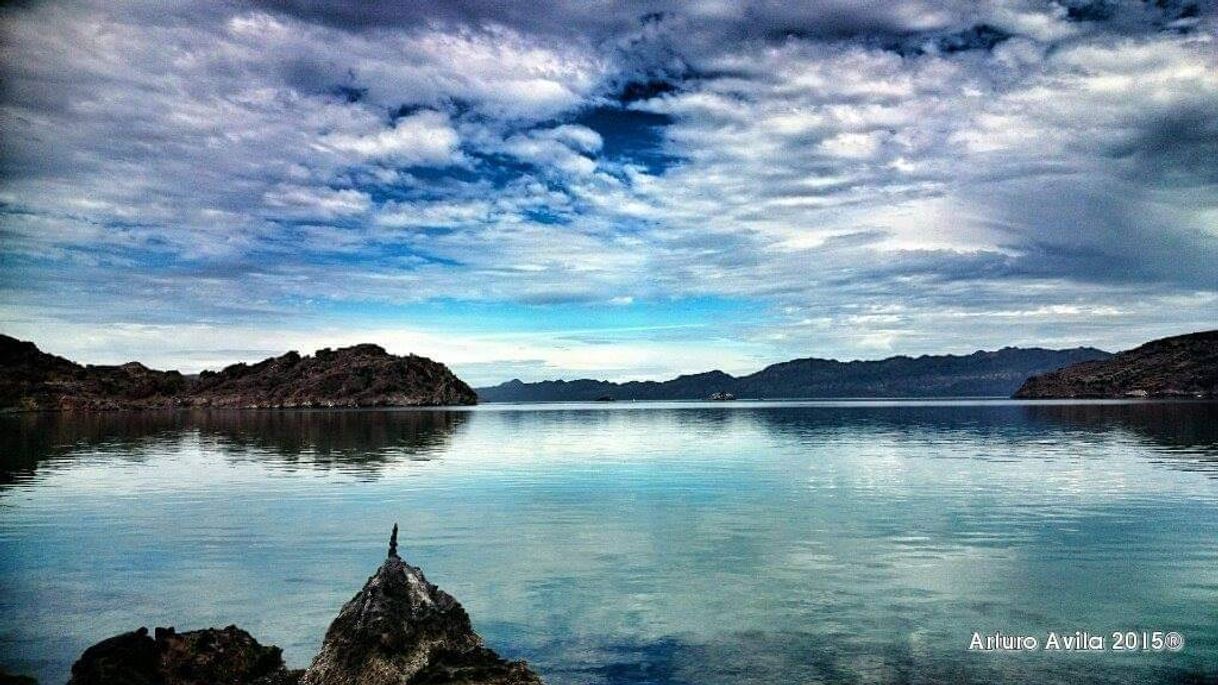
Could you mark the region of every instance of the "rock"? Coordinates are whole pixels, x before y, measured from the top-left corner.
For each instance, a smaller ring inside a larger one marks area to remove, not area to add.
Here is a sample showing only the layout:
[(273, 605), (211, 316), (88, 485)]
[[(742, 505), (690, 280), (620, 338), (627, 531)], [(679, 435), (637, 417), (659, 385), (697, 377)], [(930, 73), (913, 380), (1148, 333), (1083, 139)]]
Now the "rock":
[(1015, 398), (1218, 398), (1218, 329), (1160, 339), (1120, 353), (1107, 360), (1084, 362), (1029, 378), (1015, 393)]
[(0, 671), (0, 685), (38, 685), (36, 679), (27, 676), (13, 675), (1, 670)]
[(251, 365), (235, 364), (219, 372), (203, 372), (187, 401), (194, 406), (247, 408), (320, 407), (432, 406), (476, 404), (477, 397), (471, 388), (457, 377), (443, 364), (416, 355), (396, 356), (375, 345), (364, 344), (336, 350), (322, 349), (311, 357), (292, 352)]
[(417, 355), (395, 356), (376, 345), (366, 344), (336, 350), (322, 349), (311, 357), (292, 352), (251, 365), (237, 363), (218, 372), (203, 372), (195, 379), (174, 371), (156, 371), (134, 361), (120, 366), (86, 366), (40, 351), (35, 344), (0, 335), (0, 410), (13, 411), (148, 409), (189, 407), (258, 408), (431, 406), (476, 404), (477, 398), (473, 390), (442, 364)]
[(426, 580), (420, 569), (404, 562), (397, 554), (395, 525), (388, 557), (359, 593), (346, 603), (328, 630), (321, 650), (301, 679), (301, 685), (459, 685), (539, 685), (543, 681), (522, 662), (507, 662), (485, 646), (473, 629), (469, 617), (457, 600)]
[(523, 661), (508, 662), (486, 647), (457, 600), (426, 580), (420, 569), (404, 562), (397, 554), (397, 525), (391, 534), (388, 558), (366, 584), (343, 608), (328, 629), (320, 652), (306, 671), (285, 669), (280, 648), (260, 645), (252, 636), (235, 626), (179, 633), (172, 628), (157, 628), (151, 638), (146, 628), (108, 638), (87, 649), (72, 667), (71, 685), (544, 685)]
[(83, 366), (60, 357), (42, 352), (32, 343), (0, 335), (0, 409), (34, 411), (59, 410), (100, 410), (124, 408), (156, 408), (177, 406), (176, 397), (187, 389), (189, 382), (181, 373), (154, 371), (134, 362), (120, 366)]
[(69, 685), (296, 685), (302, 672), (286, 670), (279, 647), (261, 645), (246, 632), (233, 625), (222, 629), (210, 629), (178, 633), (172, 628), (156, 628), (154, 637), (150, 637), (146, 628), (108, 638), (87, 649), (73, 666)]

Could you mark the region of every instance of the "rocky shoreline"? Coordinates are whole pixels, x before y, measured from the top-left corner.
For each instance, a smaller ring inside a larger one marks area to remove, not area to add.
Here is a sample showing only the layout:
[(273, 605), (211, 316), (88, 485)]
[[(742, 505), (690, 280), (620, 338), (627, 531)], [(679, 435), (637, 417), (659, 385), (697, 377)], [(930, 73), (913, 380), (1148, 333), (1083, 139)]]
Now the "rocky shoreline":
[(69, 685), (542, 685), (542, 680), (524, 661), (507, 661), (487, 647), (473, 628), (468, 614), (456, 599), (427, 580), (420, 569), (405, 562), (397, 553), (397, 525), (393, 528), (387, 558), (356, 595), (344, 605), (327, 630), (321, 650), (307, 669), (287, 670), (279, 647), (262, 645), (247, 632), (235, 626), (183, 632), (157, 627), (150, 636), (147, 627), (108, 638), (87, 649), (72, 667)]
[(1020, 399), (1071, 399), (1094, 398), (1106, 399), (1171, 398), (1218, 399), (1218, 329), (1155, 340), (1117, 354), (1109, 359), (1084, 362), (1030, 378), (1015, 392), (1014, 397)]
[(186, 408), (333, 408), (473, 405), (478, 401), (473, 390), (441, 363), (417, 355), (395, 356), (377, 345), (363, 344), (335, 350), (323, 349), (308, 357), (293, 351), (255, 364), (233, 364), (217, 372), (205, 371), (194, 377), (175, 371), (156, 371), (136, 362), (115, 366), (83, 365), (41, 351), (32, 343), (0, 334), (0, 411), (85, 411)]

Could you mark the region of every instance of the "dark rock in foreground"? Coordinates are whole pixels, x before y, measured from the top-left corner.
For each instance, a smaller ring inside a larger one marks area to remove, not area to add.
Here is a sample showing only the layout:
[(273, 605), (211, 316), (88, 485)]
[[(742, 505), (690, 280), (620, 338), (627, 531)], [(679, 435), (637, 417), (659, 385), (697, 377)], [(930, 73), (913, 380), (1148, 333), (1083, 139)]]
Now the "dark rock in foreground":
[(156, 628), (155, 637), (150, 637), (146, 628), (108, 638), (86, 650), (74, 665), (68, 685), (296, 685), (303, 671), (288, 671), (284, 665), (279, 647), (261, 645), (246, 632), (233, 626), (222, 629), (211, 629), (177, 633), (171, 628)]
[(1120, 353), (1107, 360), (1081, 363), (1028, 379), (1013, 395), (1017, 398), (1110, 398), (1173, 397), (1218, 398), (1218, 330), (1159, 339)]
[(181, 633), (159, 628), (151, 638), (146, 628), (109, 638), (87, 649), (73, 667), (69, 685), (544, 685), (524, 662), (507, 662), (487, 647), (473, 628), (466, 612), (457, 600), (426, 580), (420, 569), (404, 562), (397, 554), (395, 525), (387, 560), (340, 612), (327, 631), (321, 651), (306, 671), (285, 669), (280, 648), (261, 645), (246, 632), (233, 626)]
[(474, 632), (469, 617), (457, 600), (426, 580), (420, 569), (406, 563), (396, 554), (396, 526), (388, 557), (364, 587), (342, 609), (328, 630), (321, 650), (301, 680), (301, 685), (403, 685), (416, 684), (539, 685), (542, 681), (522, 662), (507, 662), (485, 647), (481, 638)]
[(324, 349), (309, 357), (292, 352), (251, 365), (237, 363), (218, 372), (205, 372), (193, 379), (175, 371), (156, 371), (134, 362), (118, 366), (86, 366), (40, 351), (35, 344), (0, 335), (0, 410), (19, 411), (145, 409), (187, 407), (255, 408), (432, 406), (476, 404), (477, 398), (473, 390), (442, 364), (423, 357), (391, 355), (379, 346), (367, 344), (334, 350)]
[(0, 670), (0, 685), (37, 685), (37, 681), (33, 678), (27, 676), (13, 675)]

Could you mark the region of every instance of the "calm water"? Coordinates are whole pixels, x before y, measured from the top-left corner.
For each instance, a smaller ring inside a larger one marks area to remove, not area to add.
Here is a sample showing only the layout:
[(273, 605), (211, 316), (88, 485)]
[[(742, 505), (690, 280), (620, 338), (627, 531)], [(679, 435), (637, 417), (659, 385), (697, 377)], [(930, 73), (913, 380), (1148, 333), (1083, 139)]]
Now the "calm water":
[[(493, 405), (466, 411), (399, 411), (112, 414), (82, 418), (29, 416), (0, 418), (0, 668), (63, 683), (74, 657), (100, 638), (144, 624), (191, 628), (238, 623), (264, 642), (282, 645), (290, 665), (306, 666), (331, 619), (383, 558), (390, 525), (401, 523), (403, 555), (461, 601), (490, 645), (511, 658), (527, 658), (550, 683), (1159, 682), (1218, 679), (1218, 404), (806, 403)], [(1043, 635), (1048, 631), (1164, 630), (1183, 633), (1187, 645), (1177, 653), (969, 653), (971, 632)]]

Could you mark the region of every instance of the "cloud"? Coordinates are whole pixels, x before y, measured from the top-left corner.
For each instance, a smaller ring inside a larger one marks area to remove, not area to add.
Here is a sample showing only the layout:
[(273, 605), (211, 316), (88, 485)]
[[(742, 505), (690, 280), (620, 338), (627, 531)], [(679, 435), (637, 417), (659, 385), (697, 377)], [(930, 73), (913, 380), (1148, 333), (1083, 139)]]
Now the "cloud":
[[(1212, 297), (1218, 286), (1218, 60), (1214, 3), (854, 2), (819, 0), (809, 3), (656, 3), (607, 7), (565, 1), (546, 7), (474, 1), (428, 4), (293, 2), (186, 4), (169, 13), (138, 2), (12, 5), (0, 10), (0, 260), (0, 326), (54, 335), (58, 325), (227, 326), (251, 336), (250, 321), (291, 328), (296, 320), (324, 326), (332, 309), (389, 306), (407, 312), (441, 303), (458, 313), (489, 303), (642, 310), (667, 317), (666, 303), (712, 298), (747, 301), (759, 319), (722, 325), (726, 356), (867, 355), (877, 350), (930, 351), (1008, 341), (1133, 343), (1156, 334), (1213, 326)], [(526, 334), (533, 321), (522, 315), (495, 325)], [(638, 369), (661, 366), (624, 354)], [(707, 344), (691, 331), (685, 345)]]
[(390, 128), (381, 129), (364, 135), (337, 134), (324, 138), (322, 145), (342, 151), (354, 153), (366, 159), (390, 161), (402, 166), (443, 166), (451, 163), (459, 143), (459, 136), (442, 113), (431, 111), (424, 111), (397, 120)]

